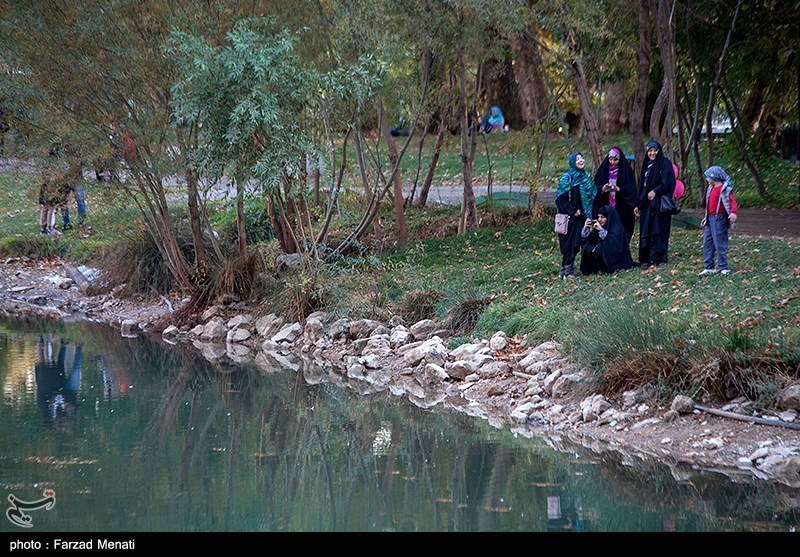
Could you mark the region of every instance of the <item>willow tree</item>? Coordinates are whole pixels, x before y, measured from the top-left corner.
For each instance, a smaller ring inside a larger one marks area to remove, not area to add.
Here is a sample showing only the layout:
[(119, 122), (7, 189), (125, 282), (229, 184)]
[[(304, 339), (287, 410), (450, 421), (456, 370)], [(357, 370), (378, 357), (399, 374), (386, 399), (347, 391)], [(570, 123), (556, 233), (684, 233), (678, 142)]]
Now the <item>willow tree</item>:
[(198, 147), (191, 155), (192, 160), (204, 174), (231, 176), (237, 185), (237, 195), (241, 198), (244, 188), (249, 186), (264, 195), (278, 240), (284, 253), (304, 252), (313, 255), (317, 248), (308, 215), (303, 210), (310, 192), (304, 187), (306, 157), (323, 157), (327, 147), (314, 139), (322, 136), (313, 130), (334, 120), (329, 116), (349, 103), (351, 107), (361, 106), (372, 93), (377, 82), (369, 58), (363, 59), (356, 65), (320, 72), (298, 54), (295, 47), (301, 37), (298, 33), (276, 27), (273, 21), (266, 19), (249, 19), (239, 22), (229, 34), (225, 45), (216, 48), (199, 36), (179, 31), (174, 33), (170, 50), (180, 67), (180, 78), (174, 87), (174, 111), (178, 125), (193, 125), (202, 129)]
[[(104, 148), (111, 150), (107, 137), (127, 137), (135, 146), (137, 156), (128, 158), (127, 179), (117, 185), (139, 209), (146, 227), (152, 234), (177, 287), (191, 292), (196, 288), (198, 277), (207, 275), (201, 209), (198, 201), (200, 177), (184, 156), (194, 150), (198, 129), (192, 126), (174, 127), (171, 88), (176, 76), (174, 62), (163, 52), (173, 28), (192, 29), (215, 42), (242, 12), (241, 3), (232, 0), (212, 3), (188, 0), (178, 10), (173, 3), (160, 0), (110, 0), (102, 3), (86, 0), (65, 3), (52, 0), (21, 0), (5, 6), (0, 16), (0, 39), (7, 64), (15, 70), (10, 77), (19, 102), (26, 106), (30, 128), (39, 130), (42, 147), (54, 137), (67, 137), (73, 148), (90, 157)], [(187, 254), (180, 245), (168, 202), (166, 186), (174, 176), (186, 189), (193, 236), (193, 251)]]

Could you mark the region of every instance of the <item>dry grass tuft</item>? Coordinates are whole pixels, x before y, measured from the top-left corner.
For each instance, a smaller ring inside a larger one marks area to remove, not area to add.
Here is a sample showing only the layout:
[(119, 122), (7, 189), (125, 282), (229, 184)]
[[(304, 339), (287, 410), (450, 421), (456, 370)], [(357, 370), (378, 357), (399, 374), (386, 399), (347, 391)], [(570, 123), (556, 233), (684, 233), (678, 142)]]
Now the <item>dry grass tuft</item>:
[(413, 290), (405, 294), (398, 309), (398, 313), (409, 323), (415, 323), (421, 320), (435, 317), (437, 304), (443, 299), (443, 293), (435, 289), (425, 289), (423, 290)]
[(445, 321), (447, 327), (454, 335), (467, 336), (472, 334), (477, 324), (481, 314), (492, 302), (492, 298), (488, 297), (468, 297), (453, 307), (449, 312)]

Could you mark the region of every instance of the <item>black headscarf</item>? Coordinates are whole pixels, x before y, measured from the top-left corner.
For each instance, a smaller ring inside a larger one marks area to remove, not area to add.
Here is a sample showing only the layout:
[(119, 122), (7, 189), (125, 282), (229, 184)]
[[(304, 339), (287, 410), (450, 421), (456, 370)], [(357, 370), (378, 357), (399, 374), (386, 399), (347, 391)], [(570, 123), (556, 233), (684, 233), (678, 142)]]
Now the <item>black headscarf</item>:
[[(611, 149), (616, 149), (619, 153), (617, 184), (620, 190), (617, 194), (616, 199), (618, 203), (622, 202), (632, 208), (636, 206), (638, 193), (635, 176), (631, 165), (621, 148), (614, 145)], [(600, 165), (594, 177), (594, 183), (597, 191), (594, 202), (595, 211), (601, 207), (609, 203), (609, 192), (602, 193), (602, 189), (609, 181), (609, 171), (610, 165), (608, 156), (607, 155)]]
[(615, 208), (610, 205), (605, 205), (598, 210), (598, 214), (606, 216), (607, 221), (604, 227), (608, 233), (605, 238), (601, 243), (601, 255), (604, 262), (610, 272), (632, 268), (635, 264), (631, 257), (627, 235), (620, 218)]
[(647, 145), (646, 152), (655, 147), (658, 151), (655, 159), (651, 161), (646, 154), (641, 168), (639, 192), (639, 206), (641, 207), (649, 191), (655, 191), (657, 195), (673, 195), (675, 186), (675, 174), (671, 161), (664, 156), (662, 147), (657, 141), (650, 141)]

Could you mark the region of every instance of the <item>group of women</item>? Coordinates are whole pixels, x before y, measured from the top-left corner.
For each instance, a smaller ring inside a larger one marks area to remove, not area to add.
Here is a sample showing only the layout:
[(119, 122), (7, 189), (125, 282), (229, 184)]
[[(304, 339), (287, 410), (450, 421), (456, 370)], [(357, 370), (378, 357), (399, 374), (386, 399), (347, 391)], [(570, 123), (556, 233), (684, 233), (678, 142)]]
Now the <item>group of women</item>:
[[(667, 262), (671, 215), (659, 212), (660, 196), (673, 196), (676, 180), (672, 162), (664, 156), (661, 145), (651, 140), (637, 181), (632, 168), (621, 148), (612, 146), (593, 178), (585, 168), (586, 162), (582, 154), (578, 152), (569, 155), (569, 169), (561, 176), (556, 193), (556, 205), (559, 212), (570, 216), (567, 232), (558, 236), (562, 259), (559, 277), (566, 280), (576, 278), (575, 265), (577, 254), (581, 254), (579, 269), (582, 274), (611, 273), (641, 265), (645, 269)], [(629, 247), (637, 217), (640, 224), (638, 263), (633, 260)]]

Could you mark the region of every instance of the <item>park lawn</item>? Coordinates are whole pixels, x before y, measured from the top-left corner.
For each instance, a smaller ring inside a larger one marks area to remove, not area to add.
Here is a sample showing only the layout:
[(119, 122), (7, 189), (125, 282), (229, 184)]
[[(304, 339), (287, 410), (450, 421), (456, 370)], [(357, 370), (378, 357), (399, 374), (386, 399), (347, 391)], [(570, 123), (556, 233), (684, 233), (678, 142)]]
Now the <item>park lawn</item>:
[[(769, 379), (777, 374), (800, 375), (800, 241), (732, 236), (729, 257), (733, 274), (726, 276), (698, 277), (703, 267), (701, 230), (691, 227), (673, 226), (668, 264), (646, 272), (636, 268), (611, 275), (582, 277), (572, 283), (557, 279), (560, 257), (551, 217), (542, 216), (504, 228), (482, 228), (469, 233), (425, 240), (375, 259), (355, 258), (331, 266), (318, 288), (328, 294), (330, 311), (350, 316), (373, 317), (405, 312), (414, 314), (410, 322), (423, 317), (435, 318), (446, 324), (473, 308), (475, 329), (454, 334), (462, 336), (450, 342), (457, 344), (475, 337), (487, 338), (498, 331), (524, 338), (528, 345), (554, 339), (579, 363), (600, 373), (616, 364), (654, 358), (655, 364), (687, 370), (680, 387), (664, 379), (667, 392), (692, 391), (692, 380), (702, 384), (704, 365), (722, 359), (722, 374), (751, 369), (757, 397), (768, 398), (775, 385)], [(635, 259), (638, 239), (635, 235), (630, 245)], [(422, 306), (429, 314), (418, 312)]]

